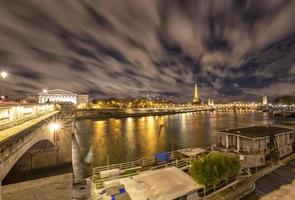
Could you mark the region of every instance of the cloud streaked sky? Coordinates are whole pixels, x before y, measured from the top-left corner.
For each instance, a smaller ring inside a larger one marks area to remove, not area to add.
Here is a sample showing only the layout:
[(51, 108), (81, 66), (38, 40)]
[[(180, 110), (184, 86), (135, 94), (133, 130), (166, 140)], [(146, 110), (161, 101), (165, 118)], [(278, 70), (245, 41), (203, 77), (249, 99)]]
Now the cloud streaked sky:
[(266, 95), (271, 96), (287, 94), (295, 94), (295, 1), (290, 0), (248, 0), (145, 0), (32, 0), (1, 0), (0, 5), (0, 62), (10, 74), (5, 83), (6, 92), (11, 96), (18, 96), (22, 94), (39, 92), (44, 88), (52, 89), (59, 88), (81, 93), (89, 93), (98, 97), (159, 95), (179, 100), (192, 100), (194, 78), (198, 82), (202, 99), (210, 97), (220, 99), (254, 99)]

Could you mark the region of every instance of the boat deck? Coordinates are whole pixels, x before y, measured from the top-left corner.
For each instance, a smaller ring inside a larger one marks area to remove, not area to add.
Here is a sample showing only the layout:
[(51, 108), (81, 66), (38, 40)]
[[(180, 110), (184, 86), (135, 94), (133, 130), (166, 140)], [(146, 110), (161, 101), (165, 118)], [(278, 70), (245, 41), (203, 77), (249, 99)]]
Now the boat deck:
[[(182, 170), (188, 170), (191, 165), (192, 161), (196, 159), (198, 155), (200, 155), (206, 152), (205, 150), (200, 151), (200, 148), (191, 149), (183, 149), (175, 151), (167, 152), (169, 159), (166, 161), (168, 162), (160, 163), (157, 162), (155, 156), (151, 156), (142, 158), (137, 160), (128, 162), (96, 167), (93, 168), (93, 175), (92, 179), (95, 184), (99, 188), (103, 187), (103, 182), (115, 179), (127, 177), (136, 175), (144, 171), (161, 169), (162, 168), (174, 166)], [(187, 155), (189, 151), (192, 154)]]

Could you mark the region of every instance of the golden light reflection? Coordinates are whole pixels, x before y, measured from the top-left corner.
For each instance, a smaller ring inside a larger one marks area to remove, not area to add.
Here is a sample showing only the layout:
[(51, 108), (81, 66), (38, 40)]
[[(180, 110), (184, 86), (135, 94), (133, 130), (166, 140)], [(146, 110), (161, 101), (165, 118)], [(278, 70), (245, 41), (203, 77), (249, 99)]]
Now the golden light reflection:
[(140, 132), (140, 136), (141, 134), (142, 141), (140, 144), (145, 146), (145, 156), (154, 154), (164, 141), (163, 142), (166, 132), (165, 134), (165, 129), (166, 128), (162, 127), (163, 128), (160, 132), (160, 124), (158, 119), (157, 121), (155, 116), (150, 116), (145, 118), (146, 121), (142, 122), (141, 121)]
[[(94, 161), (95, 161), (94, 165), (97, 166), (102, 163), (106, 163), (106, 161), (104, 157), (109, 154), (107, 146), (108, 146), (107, 143), (108, 137), (107, 139), (106, 135), (108, 132), (106, 129), (106, 121), (95, 121), (94, 124), (94, 139), (93, 143), (94, 147)], [(105, 156), (100, 156), (103, 155)]]
[(181, 115), (181, 128), (184, 130), (182, 131), (187, 131), (187, 116), (185, 113)]
[(121, 125), (121, 119), (112, 119), (113, 124), (114, 122), (115, 127), (120, 127)]
[[(127, 117), (126, 124), (126, 132), (127, 130), (126, 137), (127, 141), (125, 141), (129, 144), (134, 144), (136, 143), (135, 138), (135, 123), (133, 118), (129, 117), (128, 119)], [(128, 145), (128, 147), (129, 151), (133, 152), (135, 148), (135, 145)]]

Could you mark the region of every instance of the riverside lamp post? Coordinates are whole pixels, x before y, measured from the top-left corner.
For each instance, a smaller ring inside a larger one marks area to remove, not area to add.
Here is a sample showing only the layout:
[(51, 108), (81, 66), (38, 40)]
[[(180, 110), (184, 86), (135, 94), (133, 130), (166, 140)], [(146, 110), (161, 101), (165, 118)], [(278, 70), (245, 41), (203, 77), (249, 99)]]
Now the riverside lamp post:
[(8, 75), (8, 73), (3, 70), (3, 72), (2, 70), (0, 74), (3, 80), (2, 87), (2, 93), (1, 100), (2, 98), (2, 102), (3, 104), (5, 99), (4, 88), (4, 81), (5, 79)]

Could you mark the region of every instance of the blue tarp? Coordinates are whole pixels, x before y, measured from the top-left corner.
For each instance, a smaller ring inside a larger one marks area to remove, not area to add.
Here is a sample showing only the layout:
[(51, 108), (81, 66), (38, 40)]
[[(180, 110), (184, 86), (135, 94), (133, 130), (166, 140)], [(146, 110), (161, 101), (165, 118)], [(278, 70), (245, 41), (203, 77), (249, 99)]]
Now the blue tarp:
[(111, 196), (111, 200), (116, 200), (117, 199), (116, 196), (121, 194), (126, 193), (126, 192), (125, 188), (120, 188), (119, 191), (119, 193)]
[(161, 164), (169, 162), (169, 156), (168, 152), (165, 152), (161, 153), (155, 154), (155, 159), (157, 164)]

